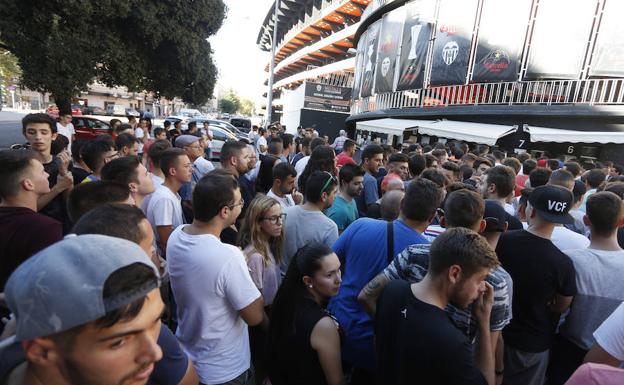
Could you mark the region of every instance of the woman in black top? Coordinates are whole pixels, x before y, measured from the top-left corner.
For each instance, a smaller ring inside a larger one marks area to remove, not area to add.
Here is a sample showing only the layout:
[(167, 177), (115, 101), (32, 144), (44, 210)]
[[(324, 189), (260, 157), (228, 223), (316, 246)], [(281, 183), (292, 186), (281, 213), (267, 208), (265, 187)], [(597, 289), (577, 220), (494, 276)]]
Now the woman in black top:
[(279, 158), (269, 154), (266, 154), (261, 161), (257, 177), (256, 182), (255, 188), (257, 193), (267, 194), (271, 188), (273, 184), (273, 167), (279, 162)]
[(312, 243), (299, 250), (291, 262), (285, 277), (273, 303), (268, 342), (268, 367), (269, 377), (273, 385), (287, 385), (291, 384), (306, 385), (345, 385), (341, 363), (340, 336), (338, 324), (325, 308), (327, 301), (338, 293), (341, 282), (340, 262), (337, 256), (328, 246), (318, 243)]

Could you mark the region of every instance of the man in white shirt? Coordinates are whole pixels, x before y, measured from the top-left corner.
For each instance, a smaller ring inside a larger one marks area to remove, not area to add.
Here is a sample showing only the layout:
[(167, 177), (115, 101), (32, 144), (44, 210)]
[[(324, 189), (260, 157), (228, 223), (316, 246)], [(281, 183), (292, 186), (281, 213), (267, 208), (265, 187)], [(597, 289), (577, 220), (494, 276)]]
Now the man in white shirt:
[(144, 148), (144, 144), (148, 142), (149, 136), (149, 120), (145, 119), (141, 119), (137, 126), (134, 130), (134, 134), (139, 142), (138, 152), (139, 156), (142, 156)]
[(168, 240), (173, 230), (184, 223), (184, 220), (180, 196), (178, 192), (183, 184), (192, 180), (192, 165), (190, 160), (183, 149), (176, 148), (172, 148), (164, 151), (161, 156), (160, 161), (160, 166), (165, 176), (165, 181), (151, 196), (147, 208), (147, 217), (154, 230), (156, 242), (163, 256), (166, 250)]
[(57, 133), (63, 135), (69, 140), (68, 149), (71, 155), (71, 149), (72, 143), (75, 139), (75, 129), (72, 123), (72, 116), (70, 112), (61, 114), (59, 117), (59, 121), (56, 123), (57, 129)]
[(206, 153), (208, 160), (210, 160), (212, 156), (212, 148), (213, 132), (210, 128), (210, 124), (209, 121), (204, 121), (203, 124), (203, 130), (207, 137), (206, 144)]
[(293, 166), (288, 163), (282, 162), (276, 165), (273, 169), (273, 183), (272, 187), (267, 194), (267, 196), (276, 199), (280, 204), (283, 210), (286, 210), (286, 208), (291, 207), (302, 202), (303, 198), (302, 194), (295, 191), (295, 184), (296, 172)]
[(241, 211), (243, 203), (237, 181), (231, 174), (221, 170), (215, 170), (200, 180), (194, 188), (199, 192), (192, 197), (195, 214), (193, 223), (179, 227), (171, 235), (167, 249), (168, 266), (173, 294), (177, 305), (178, 327), (176, 334), (185, 351), (190, 355), (202, 384), (235, 384), (254, 385), (254, 378), (251, 362), (248, 327), (260, 324), (264, 317), (262, 297), (251, 279), (244, 255), (239, 248), (220, 242), (219, 237), (222, 230), (234, 224)]
[(256, 145), (257, 152), (264, 155), (266, 154), (268, 149), (268, 145), (267, 138), (269, 137), (270, 133), (266, 128), (260, 128), (259, 132), (259, 136)]

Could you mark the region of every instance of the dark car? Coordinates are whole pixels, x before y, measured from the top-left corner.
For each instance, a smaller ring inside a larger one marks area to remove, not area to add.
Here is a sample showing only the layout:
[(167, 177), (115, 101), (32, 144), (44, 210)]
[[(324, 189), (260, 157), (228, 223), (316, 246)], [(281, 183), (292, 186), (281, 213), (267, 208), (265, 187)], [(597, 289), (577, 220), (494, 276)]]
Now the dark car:
[(83, 106), (81, 110), (83, 115), (106, 115), (106, 110), (100, 107), (94, 106)]
[(76, 132), (76, 139), (89, 140), (95, 139), (98, 136), (111, 133), (110, 125), (103, 121), (93, 118), (81, 116), (77, 117), (72, 117), (72, 123)]
[(246, 118), (231, 118), (229, 121), (230, 124), (242, 131), (248, 134), (251, 129), (252, 125), (252, 124), (250, 119)]

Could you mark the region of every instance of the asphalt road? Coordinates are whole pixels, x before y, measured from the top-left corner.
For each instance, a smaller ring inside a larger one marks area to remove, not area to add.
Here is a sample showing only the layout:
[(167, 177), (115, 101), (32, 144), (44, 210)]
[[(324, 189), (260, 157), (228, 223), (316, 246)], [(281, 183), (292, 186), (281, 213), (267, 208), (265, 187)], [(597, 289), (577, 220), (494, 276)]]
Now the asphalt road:
[(21, 119), (27, 113), (22, 113), (6, 111), (0, 111), (0, 149), (8, 149), (12, 144), (19, 143), (24, 143), (25, 141), (21, 131)]

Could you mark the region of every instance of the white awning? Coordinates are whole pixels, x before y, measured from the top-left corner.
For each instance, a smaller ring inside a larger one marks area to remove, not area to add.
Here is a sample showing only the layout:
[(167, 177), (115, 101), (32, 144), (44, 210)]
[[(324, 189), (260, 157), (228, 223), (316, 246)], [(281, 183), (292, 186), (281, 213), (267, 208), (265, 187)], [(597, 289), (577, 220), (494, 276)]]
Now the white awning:
[(561, 129), (530, 126), (526, 126), (525, 128), (530, 134), (531, 142), (544, 142), (567, 143), (596, 143), (605, 144), (609, 143), (624, 144), (624, 132), (585, 131), (580, 131)]
[(361, 130), (392, 135), (396, 135), (401, 136), (406, 129), (413, 128), (417, 128), (422, 126), (422, 124), (429, 124), (433, 121), (416, 120), (383, 118), (385, 119), (381, 119), (373, 120), (356, 122), (356, 129)]
[(479, 144), (494, 145), (499, 138), (510, 134), (516, 131), (516, 126), (490, 124), (443, 120), (431, 122), (420, 127), (418, 131), (420, 135), (428, 135), (477, 143)]

